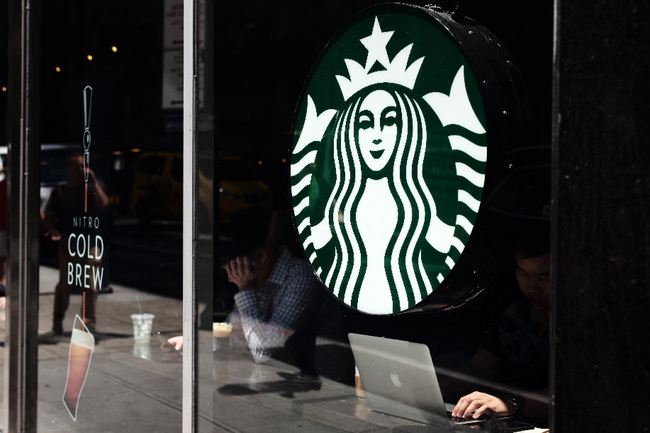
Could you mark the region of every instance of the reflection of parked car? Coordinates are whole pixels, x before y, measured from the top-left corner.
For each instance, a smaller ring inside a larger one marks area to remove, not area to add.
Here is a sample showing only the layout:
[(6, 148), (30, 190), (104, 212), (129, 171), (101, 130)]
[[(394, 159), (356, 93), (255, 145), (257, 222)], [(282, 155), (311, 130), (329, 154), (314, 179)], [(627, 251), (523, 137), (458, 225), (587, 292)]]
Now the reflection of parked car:
[[(182, 152), (160, 152), (147, 152), (142, 154), (137, 165), (131, 198), (131, 210), (137, 217), (139, 222), (144, 224), (153, 219), (174, 220), (182, 220), (183, 185), (183, 165)], [(261, 218), (269, 216), (272, 210), (272, 197), (269, 187), (262, 181), (257, 178), (251, 168), (239, 157), (221, 157), (217, 163), (221, 179), (219, 183), (219, 221), (224, 223), (255, 222)], [(199, 199), (199, 225), (213, 222), (213, 194), (212, 161), (211, 157), (199, 157), (198, 165), (199, 171), (198, 195)]]
[[(83, 148), (80, 144), (68, 143), (42, 143), (40, 153), (40, 204), (43, 209), (50, 196), (53, 189), (60, 185), (65, 183), (67, 179), (67, 175), (65, 167), (67, 156), (74, 152), (83, 152)], [(0, 146), (0, 169), (4, 168), (7, 163), (7, 146)], [(0, 178), (4, 177), (4, 174), (0, 174)]]
[(266, 220), (272, 212), (273, 198), (269, 186), (257, 176), (255, 172), (250, 168), (243, 159), (233, 156), (221, 156), (218, 162), (219, 179), (219, 221), (223, 223), (237, 223), (241, 222), (254, 223), (267, 222)]
[(182, 152), (145, 152), (140, 157), (136, 169), (131, 197), (131, 209), (141, 224), (147, 224), (151, 219), (174, 220), (181, 220), (183, 213), (183, 165)]

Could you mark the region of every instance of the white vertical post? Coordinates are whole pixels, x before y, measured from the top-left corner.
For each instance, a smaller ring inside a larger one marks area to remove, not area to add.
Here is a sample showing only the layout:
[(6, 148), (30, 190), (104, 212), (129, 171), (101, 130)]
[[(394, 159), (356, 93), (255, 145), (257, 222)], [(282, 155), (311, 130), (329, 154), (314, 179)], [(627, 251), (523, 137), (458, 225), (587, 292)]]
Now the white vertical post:
[(184, 157), (183, 176), (184, 181), (183, 196), (183, 332), (184, 339), (183, 360), (183, 396), (182, 429), (183, 433), (195, 433), (198, 429), (198, 376), (197, 323), (198, 317), (195, 287), (196, 269), (197, 232), (195, 222), (196, 160), (195, 153), (197, 138), (197, 95), (198, 81), (197, 50), (198, 38), (196, 37), (197, 31), (198, 0), (184, 0), (183, 108), (183, 153)]

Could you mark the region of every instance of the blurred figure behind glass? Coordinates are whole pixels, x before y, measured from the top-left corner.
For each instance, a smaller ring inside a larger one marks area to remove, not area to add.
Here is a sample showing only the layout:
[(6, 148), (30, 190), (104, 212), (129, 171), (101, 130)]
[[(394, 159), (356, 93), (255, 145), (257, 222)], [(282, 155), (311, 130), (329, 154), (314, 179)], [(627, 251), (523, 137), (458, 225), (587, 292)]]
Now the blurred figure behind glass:
[[(68, 307), (71, 287), (68, 283), (68, 264), (74, 262), (67, 250), (69, 237), (73, 231), (73, 216), (84, 215), (98, 217), (108, 210), (109, 199), (92, 170), (84, 164), (84, 158), (81, 153), (73, 152), (67, 156), (65, 166), (68, 177), (67, 182), (54, 189), (46, 205), (43, 223), (44, 229), (52, 241), (58, 242), (59, 281), (56, 285), (53, 312), (53, 325), (51, 334), (54, 336), (63, 334), (63, 318)], [(86, 300), (81, 306), (86, 310), (81, 312), (85, 325), (94, 334), (96, 323), (96, 314), (97, 290), (82, 288)], [(97, 257), (103, 257), (103, 251), (94, 250), (92, 255), (95, 259), (81, 258), (77, 261), (80, 265), (90, 264), (95, 266), (99, 265)], [(88, 228), (75, 227), (74, 231), (84, 234), (89, 233)]]

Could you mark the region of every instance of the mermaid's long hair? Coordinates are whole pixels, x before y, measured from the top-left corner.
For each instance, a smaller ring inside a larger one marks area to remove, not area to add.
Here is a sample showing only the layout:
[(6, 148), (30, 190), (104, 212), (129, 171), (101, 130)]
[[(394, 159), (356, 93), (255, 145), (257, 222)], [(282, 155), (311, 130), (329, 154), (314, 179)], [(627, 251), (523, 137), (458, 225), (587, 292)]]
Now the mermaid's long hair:
[[(385, 255), (385, 269), (393, 301), (393, 313), (415, 305), (434, 289), (423, 263), (421, 254), (426, 235), (435, 207), (433, 198), (425, 182), (423, 172), (425, 153), (428, 140), (425, 116), (418, 102), (399, 89), (388, 90), (396, 103), (398, 118), (398, 139), (391, 159), (384, 169), (390, 190), (398, 209), (398, 221)], [(370, 91), (351, 99), (345, 110), (337, 118), (333, 140), (333, 158), (336, 175), (335, 182), (325, 208), (326, 216), (332, 224), (334, 255), (330, 266), (322, 266), (321, 278), (334, 294), (349, 305), (356, 307), (366, 268), (366, 252), (356, 222), (355, 217), (369, 169), (365, 165), (359, 153), (357, 120), (361, 103)]]

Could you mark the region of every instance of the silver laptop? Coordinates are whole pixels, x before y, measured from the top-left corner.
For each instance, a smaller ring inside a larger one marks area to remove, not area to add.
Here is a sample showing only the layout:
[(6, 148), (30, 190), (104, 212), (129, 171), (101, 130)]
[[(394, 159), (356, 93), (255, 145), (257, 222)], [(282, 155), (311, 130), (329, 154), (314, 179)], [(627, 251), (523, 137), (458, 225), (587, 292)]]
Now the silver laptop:
[[(434, 426), (451, 426), (450, 414), (454, 405), (444, 403), (429, 350), (426, 345), (398, 340), (350, 333), (349, 339), (361, 380), (369, 406), (374, 411), (391, 415)], [(481, 422), (476, 420), (467, 420), (460, 423), (468, 424)]]

